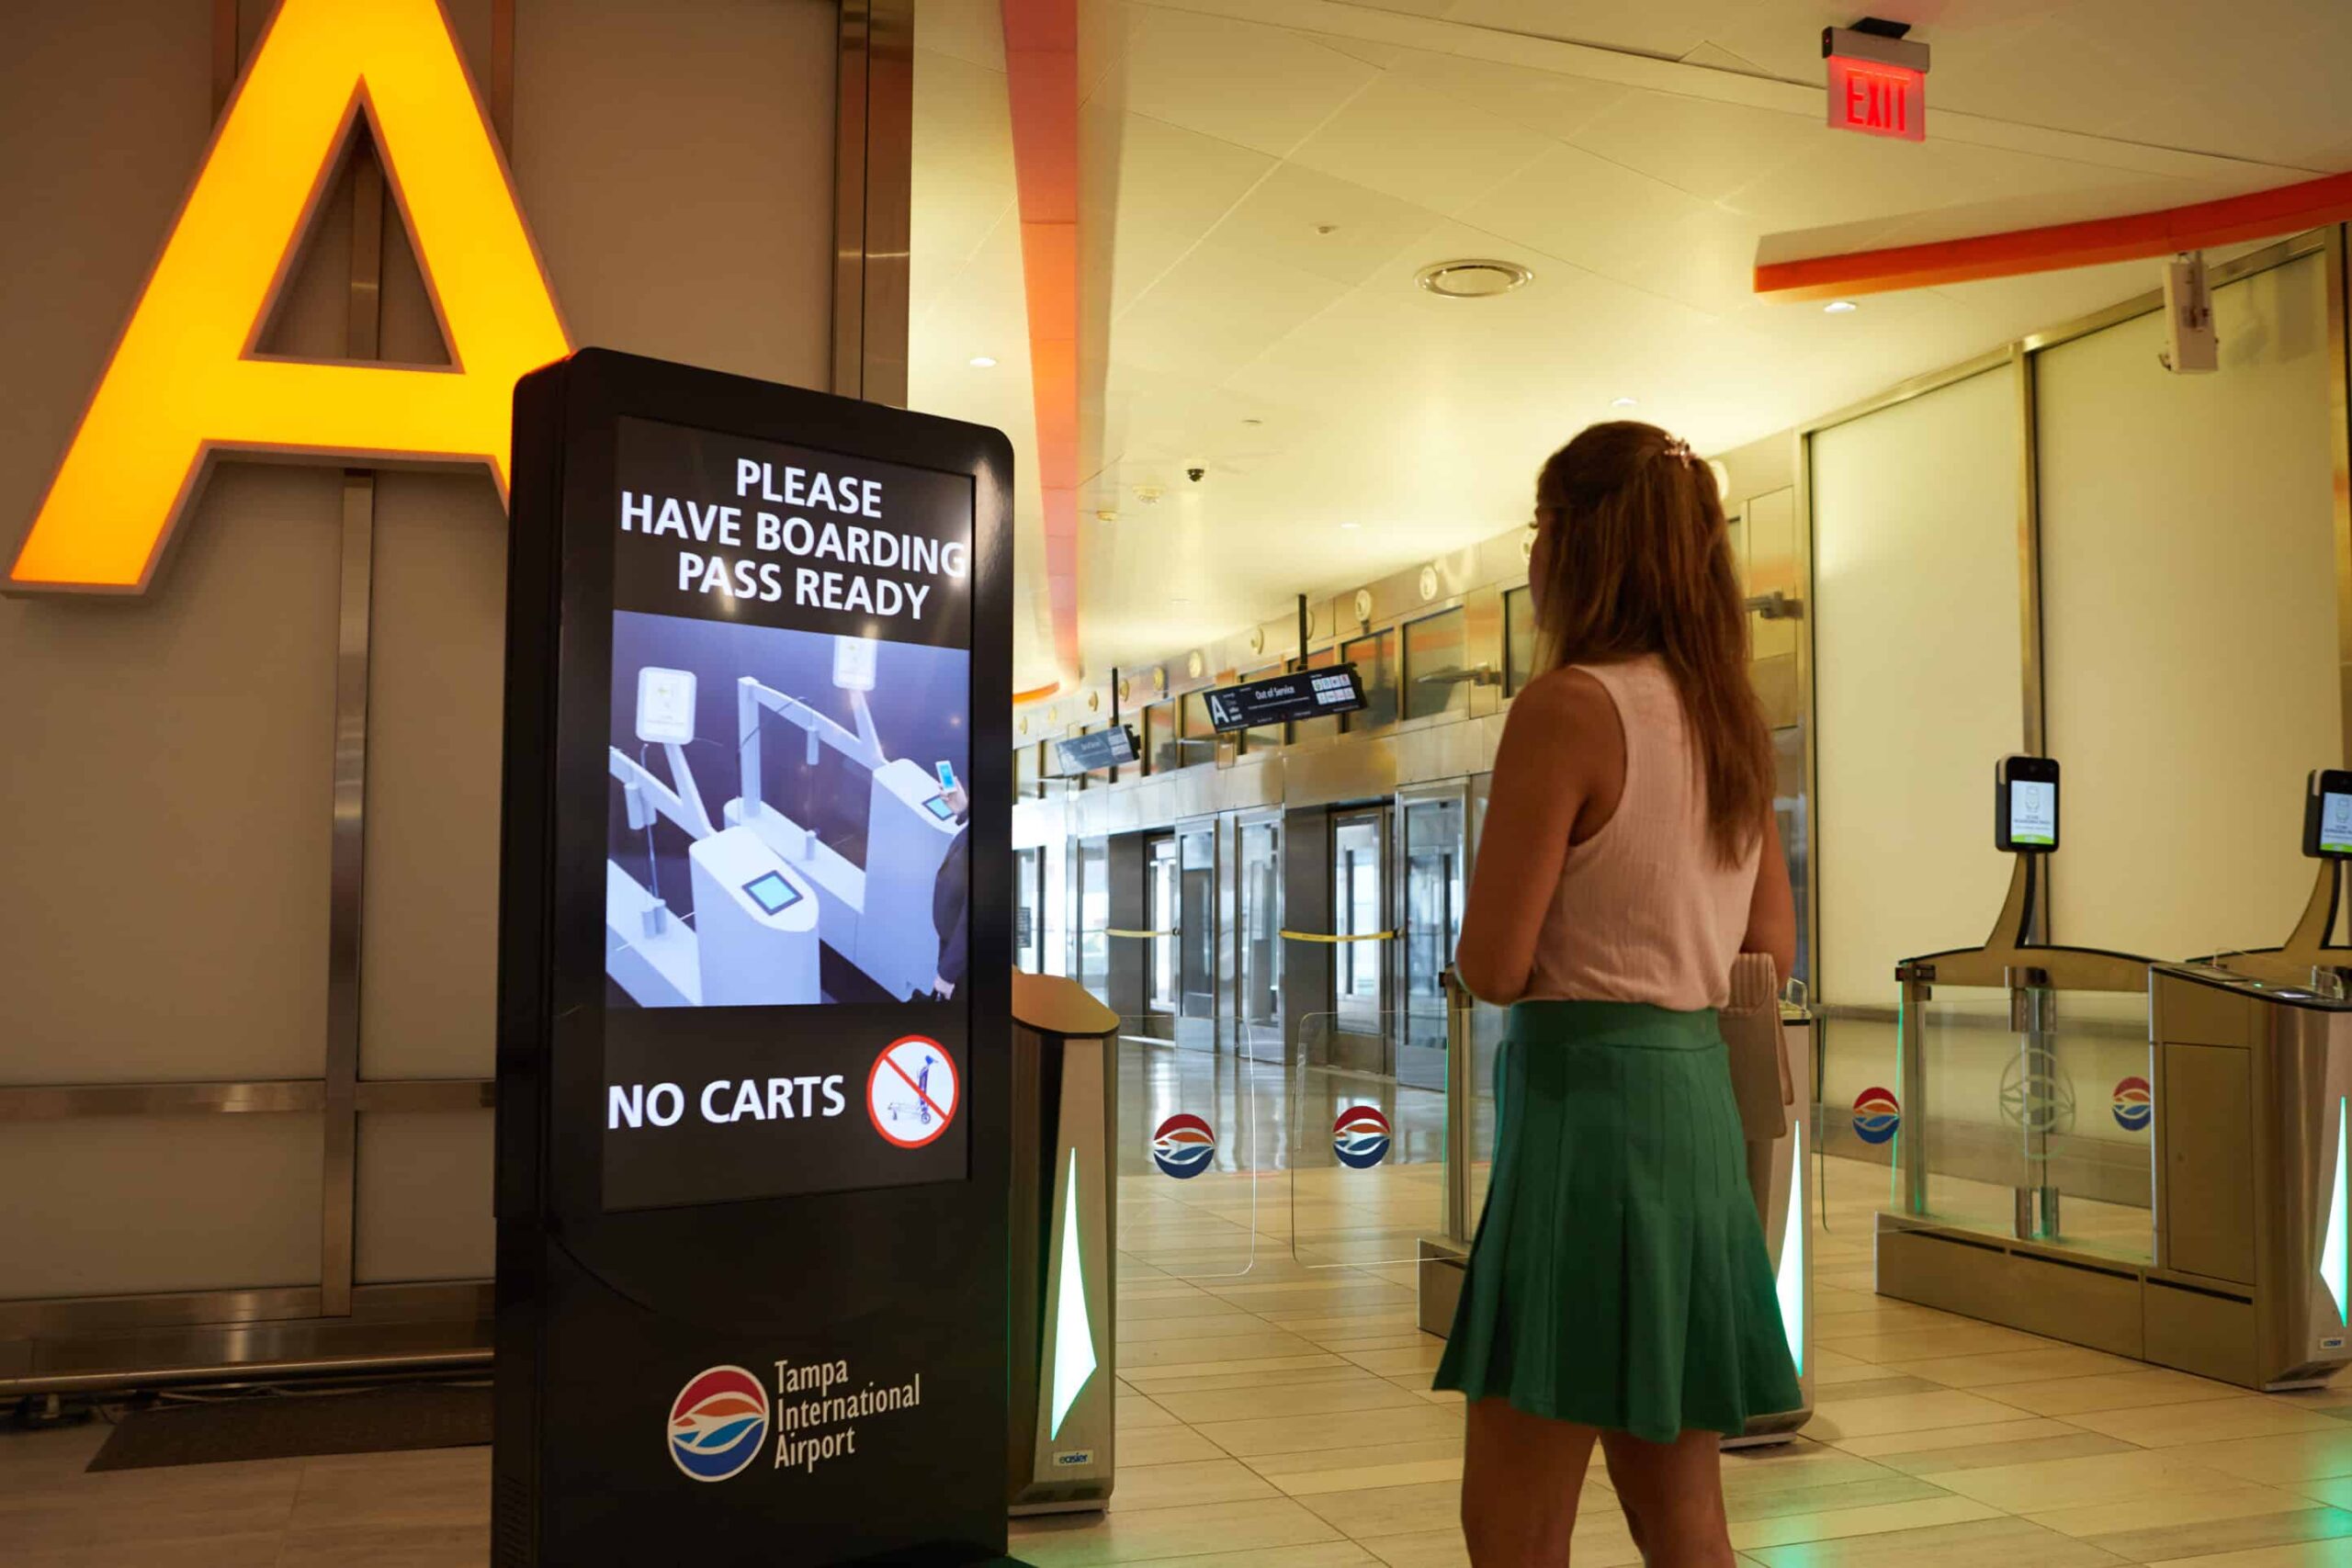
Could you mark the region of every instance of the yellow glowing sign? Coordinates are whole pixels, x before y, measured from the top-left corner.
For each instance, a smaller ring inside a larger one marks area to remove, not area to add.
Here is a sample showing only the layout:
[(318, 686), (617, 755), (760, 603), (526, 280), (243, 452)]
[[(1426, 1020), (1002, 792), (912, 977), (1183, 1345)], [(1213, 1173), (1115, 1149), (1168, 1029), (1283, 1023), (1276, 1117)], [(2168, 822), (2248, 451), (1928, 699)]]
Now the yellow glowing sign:
[[(195, 183), (12, 568), (7, 587), (138, 592), (146, 587), (214, 449), (325, 459), (484, 462), (505, 491), (514, 384), (522, 374), (569, 353), (569, 344), (485, 118), (437, 0), (283, 0), (217, 130)], [(365, 113), (435, 306), (452, 365), (443, 368), (259, 357), (254, 349), (347, 135)]]

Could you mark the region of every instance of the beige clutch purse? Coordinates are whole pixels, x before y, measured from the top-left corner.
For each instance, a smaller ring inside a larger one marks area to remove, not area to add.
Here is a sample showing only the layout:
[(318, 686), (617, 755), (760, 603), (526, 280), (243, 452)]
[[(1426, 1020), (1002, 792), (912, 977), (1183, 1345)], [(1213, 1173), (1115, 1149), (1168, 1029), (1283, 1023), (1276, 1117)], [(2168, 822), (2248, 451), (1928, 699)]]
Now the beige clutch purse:
[(1779, 978), (1771, 956), (1761, 953), (1742, 953), (1732, 969), (1730, 1002), (1719, 1014), (1720, 1028), (1726, 1043), (1730, 1075), (1747, 1143), (1770, 1144), (1787, 1134), (1789, 1108), (1793, 1100), (1793, 1082), (1780, 1014)]

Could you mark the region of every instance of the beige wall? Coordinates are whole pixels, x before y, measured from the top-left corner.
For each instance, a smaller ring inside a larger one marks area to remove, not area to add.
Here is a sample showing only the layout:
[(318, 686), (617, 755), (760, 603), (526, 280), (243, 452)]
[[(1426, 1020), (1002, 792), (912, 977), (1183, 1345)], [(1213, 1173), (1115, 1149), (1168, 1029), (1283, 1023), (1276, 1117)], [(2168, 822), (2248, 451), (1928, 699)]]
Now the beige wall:
[[(340, 488), (337, 471), (225, 461), (213, 473), (153, 592), (137, 602), (0, 599), (0, 1084), (320, 1077), (324, 1063), (330, 779)], [(572, 339), (818, 387), (829, 366), (834, 8), (821, 0), (600, 0), (595, 6), (516, 3), (514, 176)], [(486, 475), (400, 472), (379, 483), (372, 637), (361, 1066), (366, 1078), (488, 1077), (492, 1060), (504, 519)], [(0, 50), (0, 209), (11, 216), (0, 276), (9, 372), (0, 382), (0, 548), (14, 552), (196, 166), (210, 127), (209, 6), (199, 0), (117, 0), (107, 6), (17, 7)], [(0, 1190), (44, 1197), (0, 1206), (0, 1299), (317, 1281), (320, 1269), (321, 1131), (316, 1116), (0, 1122)], [(363, 1117), (356, 1249), (361, 1281), (487, 1275), (490, 1266), (488, 1112)], [(324, 357), (342, 352), (348, 202), (329, 202), (267, 346)], [(394, 228), (387, 245), (386, 355), (440, 359), (423, 283)], [(449, 4), (477, 82), (487, 84), (489, 0)], [(247, 0), (241, 17), (250, 42), (268, 7)]]

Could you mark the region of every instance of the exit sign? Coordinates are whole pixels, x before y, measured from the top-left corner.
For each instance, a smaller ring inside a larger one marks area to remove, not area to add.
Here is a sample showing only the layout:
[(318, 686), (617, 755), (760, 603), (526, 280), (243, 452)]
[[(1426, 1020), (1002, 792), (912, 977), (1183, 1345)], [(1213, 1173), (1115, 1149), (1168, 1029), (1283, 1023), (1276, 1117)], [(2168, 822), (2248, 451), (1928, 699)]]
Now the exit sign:
[(1925, 136), (1925, 85), (1929, 51), (1926, 45), (1866, 28), (1825, 28), (1823, 46), (1827, 63), (1827, 122), (1831, 128), (1921, 142)]

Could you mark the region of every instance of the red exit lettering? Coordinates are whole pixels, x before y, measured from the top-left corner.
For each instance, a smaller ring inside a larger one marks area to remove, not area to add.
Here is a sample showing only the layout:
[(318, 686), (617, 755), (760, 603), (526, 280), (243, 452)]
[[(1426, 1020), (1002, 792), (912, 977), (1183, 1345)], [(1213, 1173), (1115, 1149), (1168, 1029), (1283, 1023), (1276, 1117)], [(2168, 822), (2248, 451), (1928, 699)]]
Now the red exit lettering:
[(1917, 141), (1924, 141), (1925, 73), (1832, 54), (1828, 59), (1828, 124), (1833, 128)]

